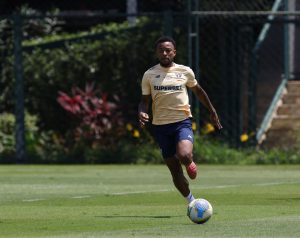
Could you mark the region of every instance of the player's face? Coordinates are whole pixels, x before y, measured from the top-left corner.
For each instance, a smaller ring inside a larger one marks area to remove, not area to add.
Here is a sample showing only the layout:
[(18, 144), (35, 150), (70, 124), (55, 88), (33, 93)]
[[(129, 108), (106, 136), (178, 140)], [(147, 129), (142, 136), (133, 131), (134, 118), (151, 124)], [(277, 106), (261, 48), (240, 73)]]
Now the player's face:
[(171, 67), (175, 56), (176, 56), (176, 51), (172, 42), (163, 42), (159, 44), (158, 43), (156, 50), (156, 55), (159, 61), (161, 66), (166, 67)]

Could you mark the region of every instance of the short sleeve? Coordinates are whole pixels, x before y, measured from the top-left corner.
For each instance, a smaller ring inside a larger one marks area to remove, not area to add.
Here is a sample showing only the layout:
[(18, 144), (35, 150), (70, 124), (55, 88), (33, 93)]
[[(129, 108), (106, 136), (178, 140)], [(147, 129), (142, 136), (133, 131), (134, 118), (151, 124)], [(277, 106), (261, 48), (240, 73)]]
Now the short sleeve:
[(142, 95), (150, 95), (151, 93), (151, 88), (149, 80), (149, 78), (146, 73), (145, 73), (142, 79), (141, 86), (142, 91)]
[(187, 81), (187, 87), (193, 87), (197, 85), (197, 80), (195, 79), (195, 75), (192, 69), (188, 67), (187, 70), (187, 75), (186, 73)]

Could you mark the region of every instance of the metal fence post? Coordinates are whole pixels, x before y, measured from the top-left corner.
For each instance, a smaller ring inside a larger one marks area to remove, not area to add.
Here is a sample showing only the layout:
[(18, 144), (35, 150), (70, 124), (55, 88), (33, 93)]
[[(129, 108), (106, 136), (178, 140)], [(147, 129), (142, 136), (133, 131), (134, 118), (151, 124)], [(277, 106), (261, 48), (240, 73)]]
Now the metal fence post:
[[(248, 127), (250, 132), (256, 132), (257, 123), (256, 122), (256, 112), (257, 114), (256, 100), (257, 94), (256, 89), (257, 85), (258, 69), (258, 61), (259, 57), (257, 52), (256, 50), (252, 50), (251, 55), (250, 69), (250, 73), (248, 85), (248, 105), (249, 103), (248, 110)], [(252, 145), (256, 144), (256, 138), (252, 138), (254, 139), (251, 142)]]
[[(188, 3), (187, 7), (188, 15), (188, 64), (194, 71), (196, 79), (200, 82), (200, 45), (199, 40), (200, 42), (199, 29), (199, 17), (198, 15), (194, 15), (193, 16), (192, 11), (198, 11), (199, 7), (199, 2), (194, 0), (189, 0)], [(200, 134), (200, 103), (198, 99), (196, 99), (195, 95), (194, 95), (190, 93), (189, 92), (190, 102), (194, 116), (197, 126), (197, 128), (196, 133)]]
[(129, 26), (133, 27), (136, 26), (136, 22), (137, 18), (136, 16), (137, 12), (137, 0), (127, 0), (127, 19)]
[[(286, 21), (284, 25), (284, 47), (284, 76), (286, 80), (289, 80), (290, 78), (290, 66), (291, 62), (290, 61), (290, 41), (291, 27), (289, 23), (288, 24), (289, 16), (287, 15), (286, 14), (285, 19)], [(289, 1), (285, 0), (284, 1), (284, 9), (285, 11), (289, 11)]]
[(24, 163), (26, 155), (25, 148), (25, 136), (24, 101), (24, 88), (23, 75), (22, 52), (22, 18), (20, 14), (16, 13), (13, 15), (13, 19), (14, 25), (13, 23), (14, 43), (14, 65), (15, 87), (15, 124), (16, 156), (16, 163)]

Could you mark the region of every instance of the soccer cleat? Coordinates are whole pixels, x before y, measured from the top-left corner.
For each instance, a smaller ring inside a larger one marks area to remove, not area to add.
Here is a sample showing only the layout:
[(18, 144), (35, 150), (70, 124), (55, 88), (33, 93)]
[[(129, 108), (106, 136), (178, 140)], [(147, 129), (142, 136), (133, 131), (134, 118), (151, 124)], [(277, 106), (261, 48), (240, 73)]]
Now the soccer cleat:
[(191, 179), (195, 179), (197, 175), (197, 166), (193, 161), (190, 165), (186, 166), (186, 170), (188, 175)]

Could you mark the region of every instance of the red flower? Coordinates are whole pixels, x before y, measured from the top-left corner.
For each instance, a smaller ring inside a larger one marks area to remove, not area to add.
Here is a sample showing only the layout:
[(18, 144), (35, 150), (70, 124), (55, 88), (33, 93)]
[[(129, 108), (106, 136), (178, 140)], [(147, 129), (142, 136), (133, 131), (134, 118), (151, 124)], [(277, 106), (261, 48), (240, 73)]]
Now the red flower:
[(83, 100), (82, 99), (81, 95), (76, 95), (72, 97), (68, 96), (66, 93), (60, 92), (59, 91), (60, 96), (57, 99), (57, 100), (62, 107), (67, 111), (73, 113), (71, 114), (75, 114), (80, 113), (81, 109), (80, 110), (80, 105), (81, 105)]
[[(73, 96), (69, 96), (63, 92), (59, 92), (59, 95), (57, 99), (58, 103), (67, 111), (76, 116), (79, 117), (81, 122), (79, 128), (77, 128), (77, 132), (84, 136), (88, 136), (92, 135), (97, 138), (101, 138), (107, 131), (111, 129), (114, 124), (118, 125), (122, 124), (121, 119), (117, 110), (117, 105), (114, 103), (109, 101), (107, 92), (100, 95), (100, 91), (94, 88), (94, 84), (92, 83), (86, 85), (84, 91), (77, 87), (72, 87), (72, 92)], [(88, 128), (88, 132), (85, 128)], [(118, 97), (113, 97), (116, 99)]]

